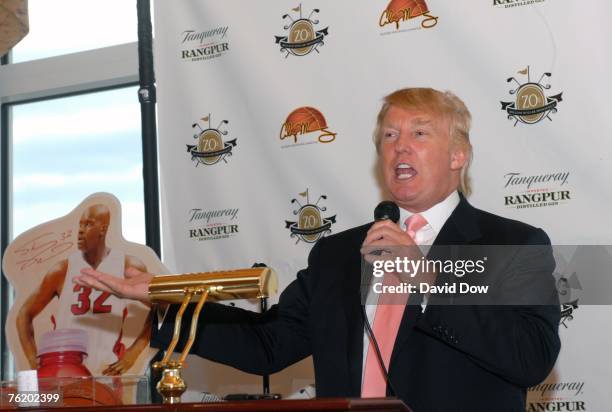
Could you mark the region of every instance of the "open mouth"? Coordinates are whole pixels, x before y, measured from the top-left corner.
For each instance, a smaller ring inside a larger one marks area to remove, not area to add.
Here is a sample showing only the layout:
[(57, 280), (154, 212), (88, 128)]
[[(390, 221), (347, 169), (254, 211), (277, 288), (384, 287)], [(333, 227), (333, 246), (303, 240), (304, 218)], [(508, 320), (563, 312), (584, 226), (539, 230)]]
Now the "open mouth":
[(409, 179), (413, 177), (417, 174), (417, 171), (410, 165), (406, 163), (399, 163), (395, 168), (395, 177), (400, 180), (405, 180)]

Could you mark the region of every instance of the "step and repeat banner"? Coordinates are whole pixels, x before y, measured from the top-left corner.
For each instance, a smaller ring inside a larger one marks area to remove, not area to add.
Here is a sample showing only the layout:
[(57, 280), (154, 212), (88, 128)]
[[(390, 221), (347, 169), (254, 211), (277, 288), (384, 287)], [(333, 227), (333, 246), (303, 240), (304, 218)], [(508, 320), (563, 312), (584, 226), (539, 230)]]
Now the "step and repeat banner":
[[(471, 138), (474, 149), (472, 172), (474, 191), (469, 200), (474, 206), (545, 229), (555, 244), (611, 244), (609, 206), (612, 202), (608, 180), (612, 173), (612, 127), (607, 118), (612, 108), (609, 76), (612, 60), (610, 49), (612, 4), (599, 0), (310, 0), (306, 1), (186, 0), (155, 2), (155, 68), (158, 82), (159, 144), (165, 266), (175, 272), (246, 267), (260, 261), (276, 269), (283, 289), (305, 265), (309, 250), (319, 238), (371, 221), (374, 207), (386, 195), (380, 188), (372, 134), (382, 97), (401, 87), (428, 87), (451, 91), (464, 100), (474, 116)], [(566, 302), (560, 327), (563, 346), (556, 368), (545, 382), (530, 390), (528, 410), (572, 410), (601, 411), (609, 409), (612, 332), (606, 325), (612, 312), (608, 307), (582, 305), (578, 298)], [(199, 390), (221, 393), (261, 391), (260, 378), (202, 360), (192, 358), (187, 373), (193, 398)], [(307, 360), (271, 377), (272, 390), (288, 394), (313, 382), (311, 362)], [(567, 280), (569, 294), (580, 287), (573, 273), (556, 273)], [(235, 303), (257, 310), (257, 302)]]

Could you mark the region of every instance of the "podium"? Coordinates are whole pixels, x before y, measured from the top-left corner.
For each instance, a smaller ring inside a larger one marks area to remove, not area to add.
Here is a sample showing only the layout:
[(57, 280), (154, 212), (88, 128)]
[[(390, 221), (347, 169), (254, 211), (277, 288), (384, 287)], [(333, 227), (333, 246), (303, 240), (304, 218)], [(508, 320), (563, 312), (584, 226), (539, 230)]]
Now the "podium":
[[(301, 400), (265, 400), (204, 403), (188, 403), (144, 405), (108, 406), (82, 407), (30, 407), (22, 409), (29, 412), (33, 411), (42, 412), (75, 411), (98, 412), (103, 411), (126, 412), (178, 412), (182, 411), (191, 412), (223, 411), (228, 412), (248, 412), (269, 411), (273, 412), (320, 411), (377, 411), (400, 412), (410, 412), (409, 408), (401, 401), (396, 399), (382, 398), (360, 399), (336, 398)], [(0, 411), (7, 411), (16, 409), (0, 409)]]

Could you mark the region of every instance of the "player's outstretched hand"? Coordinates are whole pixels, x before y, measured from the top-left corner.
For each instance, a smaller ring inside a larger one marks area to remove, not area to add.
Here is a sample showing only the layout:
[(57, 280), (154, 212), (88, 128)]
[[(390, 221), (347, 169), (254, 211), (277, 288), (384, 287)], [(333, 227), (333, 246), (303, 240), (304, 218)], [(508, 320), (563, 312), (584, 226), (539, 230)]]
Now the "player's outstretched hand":
[(150, 273), (140, 271), (133, 268), (128, 268), (125, 272), (125, 277), (120, 277), (100, 272), (90, 268), (81, 269), (81, 275), (74, 277), (75, 283), (102, 291), (108, 292), (118, 297), (136, 300), (140, 301), (150, 306), (150, 301), (148, 293), (149, 285), (153, 277)]
[(133, 350), (128, 349), (125, 353), (121, 359), (109, 365), (103, 370), (102, 375), (113, 376), (125, 374), (133, 365), (139, 356), (140, 352)]

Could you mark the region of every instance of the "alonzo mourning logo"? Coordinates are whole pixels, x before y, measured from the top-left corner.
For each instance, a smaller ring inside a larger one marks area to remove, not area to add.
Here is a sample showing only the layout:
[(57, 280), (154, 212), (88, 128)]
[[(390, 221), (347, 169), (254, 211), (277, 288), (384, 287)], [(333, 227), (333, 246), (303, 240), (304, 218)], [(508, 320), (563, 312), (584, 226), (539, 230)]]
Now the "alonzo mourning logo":
[(213, 165), (221, 161), (227, 163), (227, 158), (232, 156), (232, 151), (237, 145), (237, 138), (229, 139), (227, 137), (229, 132), (225, 129), (229, 123), (228, 120), (222, 120), (215, 128), (211, 124), (211, 115), (209, 114), (191, 126), (197, 132), (193, 135), (193, 139), (197, 139), (197, 145), (191, 145), (187, 144), (187, 151), (190, 155), (192, 161), (196, 167), (201, 164), (204, 165)]
[[(285, 121), (281, 126), (279, 138), (285, 143), (282, 148), (312, 144), (317, 143), (332, 143), (336, 138), (337, 134), (329, 129), (326, 119), (320, 111), (314, 107), (304, 106), (293, 110), (287, 117)], [(284, 142), (288, 138), (289, 142)]]
[(296, 238), (296, 244), (301, 240), (307, 243), (314, 243), (322, 237), (330, 233), (332, 224), (336, 223), (336, 215), (329, 217), (322, 217), (322, 213), (327, 211), (326, 207), (319, 204), (323, 201), (327, 199), (327, 195), (321, 195), (314, 204), (310, 202), (309, 191), (307, 188), (306, 191), (298, 194), (302, 198), (302, 202), (297, 198), (291, 199), (291, 204), (298, 206), (293, 211), (293, 215), (297, 216), (297, 221), (285, 221), (285, 226), (291, 233), (290, 238)]
[(539, 122), (545, 118), (552, 121), (552, 115), (558, 112), (557, 106), (562, 100), (562, 92), (551, 96), (547, 96), (546, 91), (552, 88), (548, 81), (552, 74), (549, 72), (544, 72), (535, 83), (531, 79), (530, 67), (528, 66), (524, 69), (517, 72), (522, 75), (521, 81), (514, 77), (507, 78), (507, 83), (514, 83), (515, 87), (509, 91), (509, 94), (515, 96), (515, 100), (507, 102), (501, 101), (501, 109), (507, 113), (509, 119), (514, 121), (514, 127), (520, 122), (526, 124), (534, 124)]
[(282, 27), (286, 31), (286, 35), (275, 36), (275, 42), (279, 45), (281, 53), (284, 53), (286, 59), (289, 55), (298, 56), (304, 56), (309, 54), (314, 51), (319, 53), (319, 48), (324, 45), (324, 39), (328, 34), (328, 27), (318, 29), (319, 21), (317, 17), (320, 12), (317, 8), (311, 10), (305, 18), (301, 2), (297, 7), (291, 9), (291, 12), (283, 15), (282, 20), (287, 23)]
[[(426, 0), (391, 0), (381, 14), (379, 18), (378, 25), (382, 28), (390, 27), (391, 29), (380, 34), (391, 34), (399, 32), (415, 30), (423, 28), (427, 29), (433, 27), (437, 24), (438, 18), (432, 15), (425, 1)], [(413, 19), (419, 19), (420, 24), (411, 24)]]

